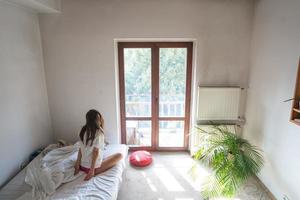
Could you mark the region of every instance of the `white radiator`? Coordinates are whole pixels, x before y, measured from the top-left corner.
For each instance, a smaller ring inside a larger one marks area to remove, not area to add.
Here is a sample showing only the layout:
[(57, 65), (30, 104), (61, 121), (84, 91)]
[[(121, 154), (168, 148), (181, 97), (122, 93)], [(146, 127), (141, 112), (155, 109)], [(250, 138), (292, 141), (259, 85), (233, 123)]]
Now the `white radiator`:
[(241, 92), (241, 88), (235, 87), (237, 88), (229, 87), (198, 87), (198, 95), (197, 116), (197, 120), (238, 120), (239, 116), (239, 112)]

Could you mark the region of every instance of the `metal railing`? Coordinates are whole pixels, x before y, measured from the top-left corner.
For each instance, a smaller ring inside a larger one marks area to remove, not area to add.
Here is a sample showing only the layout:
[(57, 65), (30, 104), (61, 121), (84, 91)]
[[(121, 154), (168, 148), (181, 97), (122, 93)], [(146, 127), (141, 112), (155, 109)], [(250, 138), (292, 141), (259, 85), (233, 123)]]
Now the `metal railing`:
[[(126, 95), (126, 115), (129, 116), (150, 116), (151, 114), (151, 96), (149, 95)], [(174, 116), (178, 117), (180, 116), (184, 116), (185, 108), (185, 102), (184, 95), (169, 95), (167, 96), (162, 96), (160, 101), (159, 104), (159, 111), (160, 116), (169, 116), (167, 117)]]

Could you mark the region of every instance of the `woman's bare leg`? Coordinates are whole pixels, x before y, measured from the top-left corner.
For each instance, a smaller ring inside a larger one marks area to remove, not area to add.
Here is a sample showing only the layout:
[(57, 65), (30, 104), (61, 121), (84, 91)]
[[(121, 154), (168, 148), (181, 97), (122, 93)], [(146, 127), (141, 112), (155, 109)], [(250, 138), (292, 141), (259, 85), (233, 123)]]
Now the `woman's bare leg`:
[(122, 154), (121, 153), (118, 153), (114, 154), (108, 157), (104, 160), (103, 160), (100, 168), (96, 168), (95, 171), (95, 176), (111, 168), (117, 164), (122, 158)]

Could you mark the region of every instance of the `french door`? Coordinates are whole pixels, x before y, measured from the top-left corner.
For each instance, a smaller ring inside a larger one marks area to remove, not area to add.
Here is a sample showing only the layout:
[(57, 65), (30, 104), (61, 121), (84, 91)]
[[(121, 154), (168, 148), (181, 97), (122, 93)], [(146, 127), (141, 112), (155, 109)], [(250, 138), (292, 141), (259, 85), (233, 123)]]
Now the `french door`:
[(187, 150), (188, 146), (188, 137), (190, 118), (191, 85), (192, 63), (192, 42), (119, 42), (118, 47), (119, 77), (120, 89), (120, 106), (121, 128), (121, 139), (123, 144), (127, 144), (132, 149), (159, 150)]

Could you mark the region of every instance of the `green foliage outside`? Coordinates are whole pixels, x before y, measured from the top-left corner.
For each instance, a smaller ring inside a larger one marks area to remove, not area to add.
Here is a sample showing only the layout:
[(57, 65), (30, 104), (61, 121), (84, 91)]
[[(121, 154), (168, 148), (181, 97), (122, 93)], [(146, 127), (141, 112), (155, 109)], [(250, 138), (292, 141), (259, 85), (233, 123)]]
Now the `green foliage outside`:
[(147, 48), (141, 48), (137, 49), (131, 48), (129, 48), (124, 50), (125, 72), (125, 89), (126, 95), (150, 95), (151, 93), (151, 49)]
[[(160, 49), (160, 94), (177, 95), (183, 95), (185, 94), (186, 72), (186, 49), (182, 48), (167, 48), (165, 49)], [(164, 98), (170, 98), (170, 96), (166, 97)], [(173, 99), (169, 99), (167, 100), (171, 100)]]
[[(126, 95), (144, 95), (146, 96), (151, 94), (151, 48), (129, 48), (124, 50), (125, 66), (125, 79)], [(160, 64), (159, 68), (160, 76), (160, 94), (166, 94), (170, 95), (183, 94), (185, 93), (186, 65), (186, 49), (182, 48), (160, 48)]]

